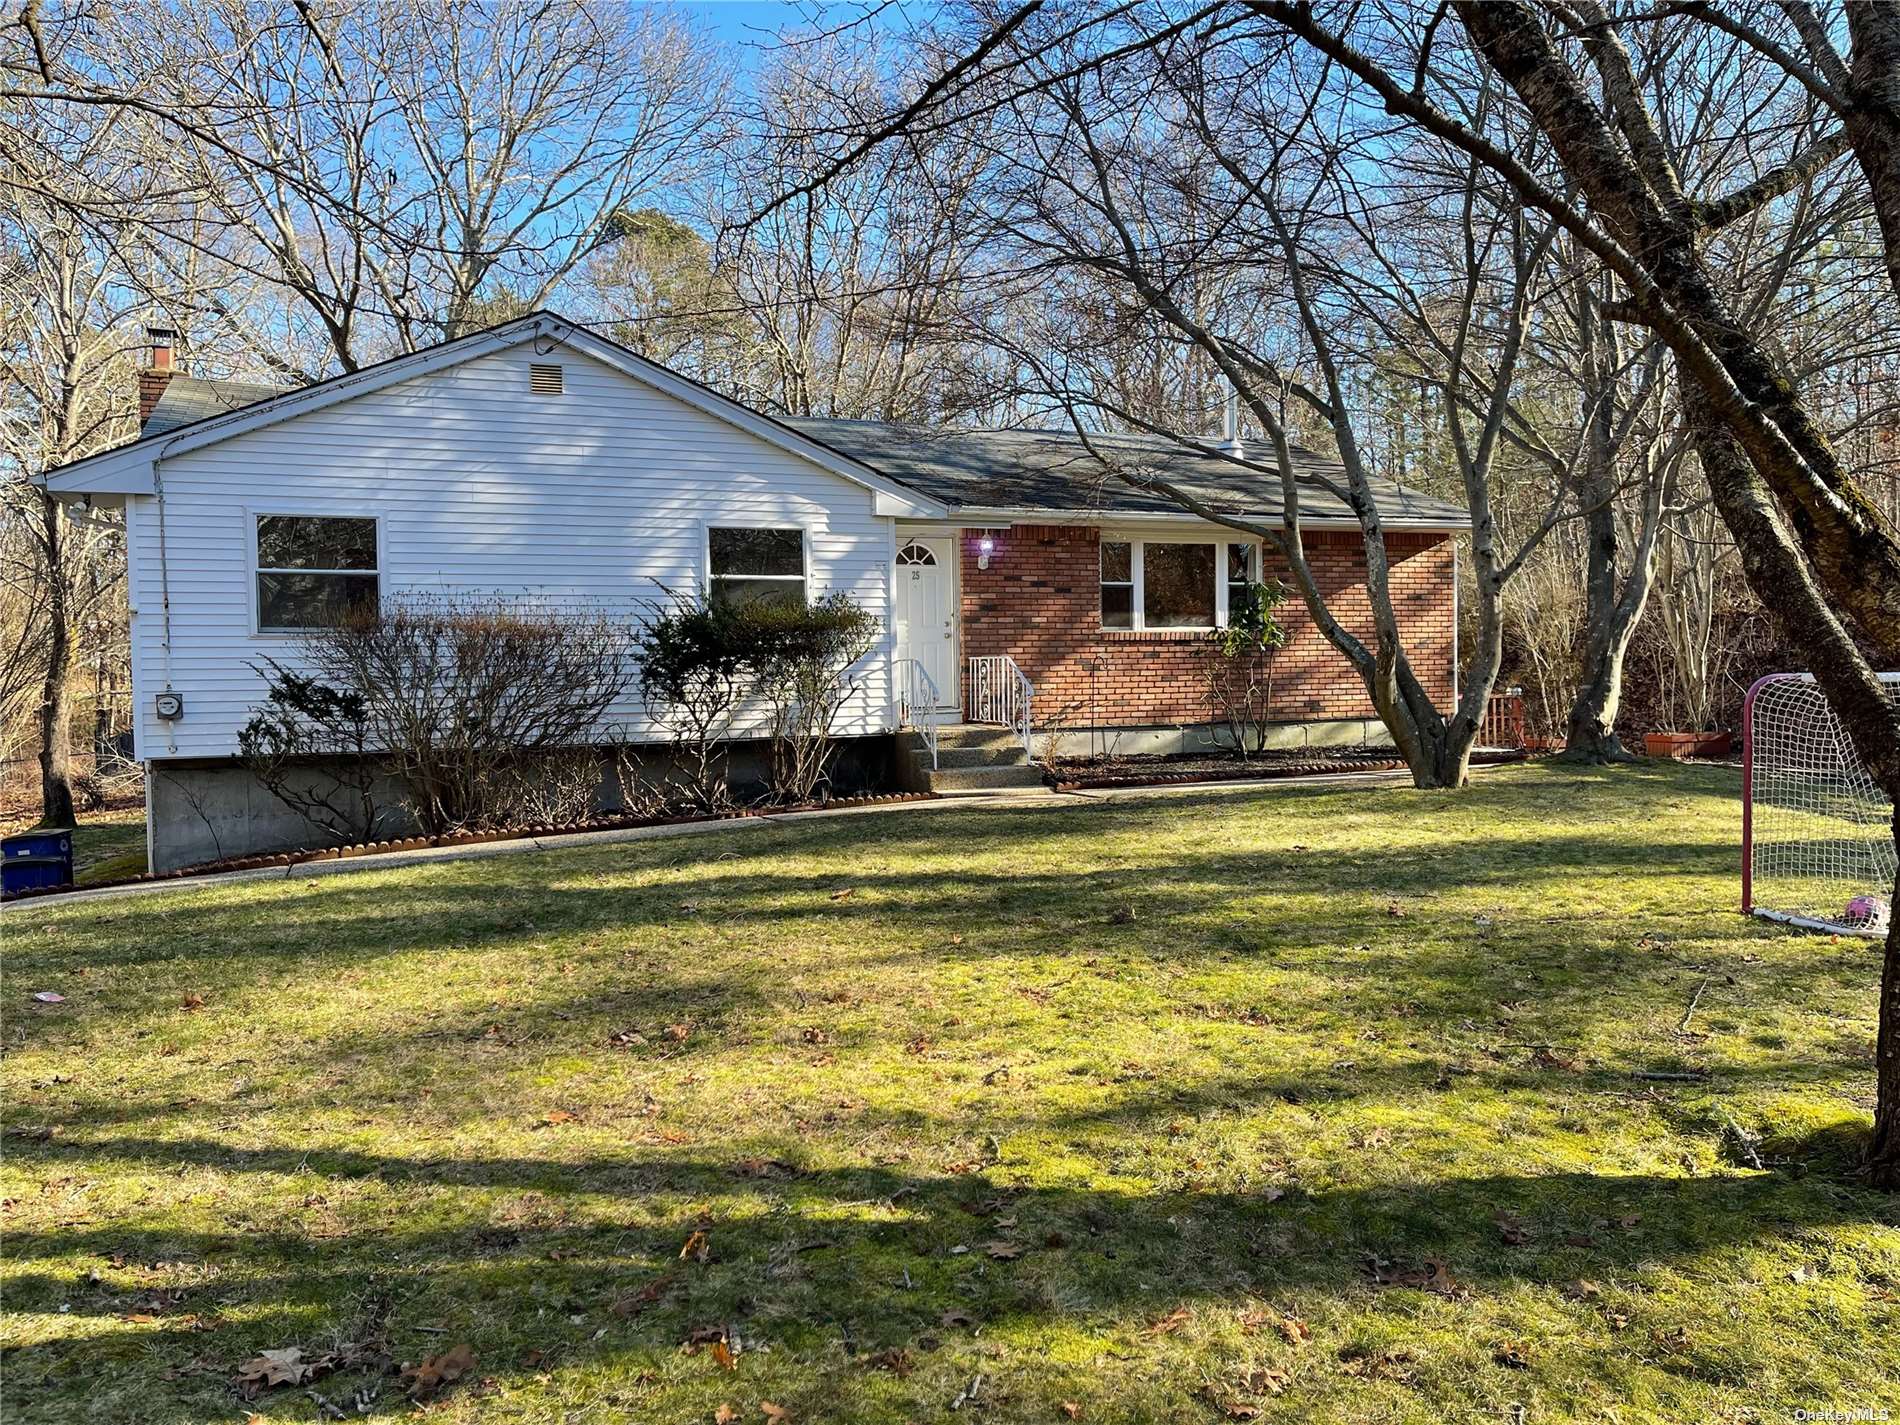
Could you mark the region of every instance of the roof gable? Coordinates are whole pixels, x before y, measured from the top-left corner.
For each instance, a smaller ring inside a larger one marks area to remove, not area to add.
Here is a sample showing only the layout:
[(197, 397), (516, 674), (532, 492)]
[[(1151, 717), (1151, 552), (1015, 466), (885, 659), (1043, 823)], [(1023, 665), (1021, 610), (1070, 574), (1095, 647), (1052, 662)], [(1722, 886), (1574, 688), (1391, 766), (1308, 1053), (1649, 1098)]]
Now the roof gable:
[[(305, 387), (285, 389), (188, 380), (159, 430), (148, 429), (137, 441), (45, 473), (42, 483), (54, 494), (150, 494), (156, 492), (158, 462), (351, 400), (355, 397), (533, 342), (537, 351), (566, 347), (874, 493), (880, 515), (940, 516), (946, 507), (817, 440), (550, 313), (542, 312)], [(264, 398), (230, 410), (229, 397), (255, 390)]]

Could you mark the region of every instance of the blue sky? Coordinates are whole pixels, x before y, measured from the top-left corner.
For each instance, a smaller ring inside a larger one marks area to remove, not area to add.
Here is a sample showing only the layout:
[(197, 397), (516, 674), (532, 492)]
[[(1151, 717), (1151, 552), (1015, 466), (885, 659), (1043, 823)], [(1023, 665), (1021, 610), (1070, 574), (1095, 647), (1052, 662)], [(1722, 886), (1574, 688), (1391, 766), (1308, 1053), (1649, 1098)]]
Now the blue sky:
[(898, 0), (894, 3), (882, 3), (878, 0), (850, 0), (846, 3), (825, 3), (821, 0), (686, 0), (678, 8), (708, 23), (719, 37), (739, 45), (769, 46), (781, 29), (839, 28), (870, 16), (873, 27), (889, 28), (905, 24), (909, 17), (932, 7), (924, 0)]

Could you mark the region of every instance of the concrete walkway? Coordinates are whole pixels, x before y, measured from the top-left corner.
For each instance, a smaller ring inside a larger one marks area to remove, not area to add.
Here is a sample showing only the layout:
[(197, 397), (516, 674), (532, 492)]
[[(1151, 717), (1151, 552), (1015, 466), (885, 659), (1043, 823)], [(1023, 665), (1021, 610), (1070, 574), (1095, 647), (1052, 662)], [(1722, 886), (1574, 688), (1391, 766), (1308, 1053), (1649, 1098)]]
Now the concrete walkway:
[(949, 810), (994, 809), (1079, 809), (1114, 801), (1271, 791), (1277, 788), (1369, 784), (1408, 780), (1406, 771), (1386, 771), (1282, 778), (1059, 792), (966, 793), (927, 800), (602, 831), (444, 847), (421, 848), (372, 856), (322, 860), (77, 891), (16, 901), (0, 906), (0, 913), (10, 917), (92, 901), (195, 891), (234, 883), (265, 880), (294, 880), (386, 870), (418, 864), (471, 860), (697, 835), (763, 833), (799, 823), (832, 818), (931, 814)]

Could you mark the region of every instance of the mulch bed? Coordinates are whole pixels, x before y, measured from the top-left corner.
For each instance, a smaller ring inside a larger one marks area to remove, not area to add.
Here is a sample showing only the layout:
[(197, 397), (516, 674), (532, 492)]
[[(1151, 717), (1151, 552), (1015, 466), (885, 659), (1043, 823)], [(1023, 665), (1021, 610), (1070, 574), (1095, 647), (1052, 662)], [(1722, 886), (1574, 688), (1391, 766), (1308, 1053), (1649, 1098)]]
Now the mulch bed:
[[(1058, 762), (1049, 770), (1055, 787), (1063, 791), (1235, 781), (1266, 780), (1295, 777), (1405, 770), (1404, 760), (1384, 749), (1342, 749), (1324, 751), (1269, 751), (1244, 760), (1232, 756), (1197, 754), (1117, 757), (1093, 761)], [(1525, 760), (1523, 750), (1485, 750), (1472, 753), (1472, 765), (1492, 765)]]
[(180, 880), (234, 871), (288, 867), (311, 862), (361, 858), (426, 848), (466, 846), (494, 842), (640, 828), (797, 815), (814, 811), (931, 800), (933, 793), (889, 793), (837, 798), (825, 803), (796, 807), (742, 809), (719, 814), (653, 818), (609, 817), (571, 823), (401, 839), (218, 860), (172, 870), (56, 887), (45, 887), (0, 894), (0, 901), (8, 902), (113, 887)]

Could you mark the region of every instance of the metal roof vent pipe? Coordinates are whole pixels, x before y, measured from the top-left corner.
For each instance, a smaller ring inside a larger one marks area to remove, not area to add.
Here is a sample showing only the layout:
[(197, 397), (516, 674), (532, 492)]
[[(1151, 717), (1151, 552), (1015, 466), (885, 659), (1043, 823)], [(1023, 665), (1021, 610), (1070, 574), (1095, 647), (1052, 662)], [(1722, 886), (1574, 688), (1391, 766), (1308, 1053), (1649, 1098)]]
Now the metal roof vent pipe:
[(1239, 396), (1237, 391), (1230, 389), (1225, 400), (1223, 424), (1223, 446), (1227, 453), (1239, 457), (1244, 457), (1246, 453), (1245, 443), (1241, 436)]

